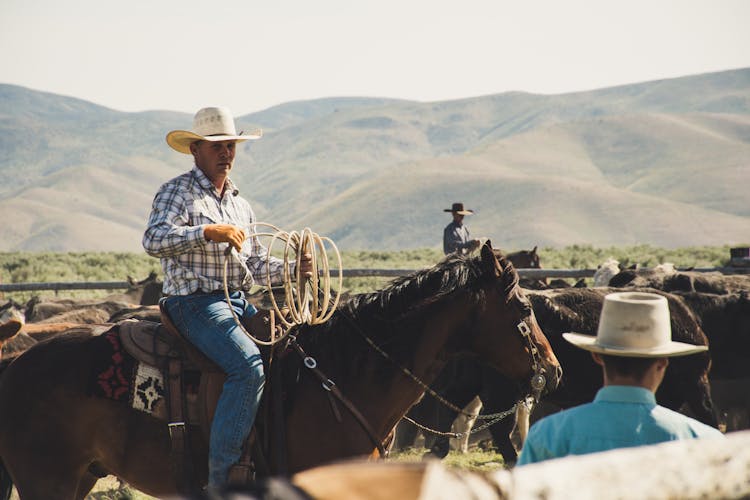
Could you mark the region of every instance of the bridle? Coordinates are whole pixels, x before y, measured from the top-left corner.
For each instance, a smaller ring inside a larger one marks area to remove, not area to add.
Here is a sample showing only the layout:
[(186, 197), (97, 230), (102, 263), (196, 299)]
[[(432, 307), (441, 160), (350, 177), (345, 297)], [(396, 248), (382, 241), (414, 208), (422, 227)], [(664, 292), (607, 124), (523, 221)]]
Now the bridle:
[[(303, 365), (318, 378), (329, 397), (334, 413), (338, 413), (330, 396), (335, 396), (351, 413), (376, 447), (381, 457), (386, 457), (387, 453), (382, 445), (378, 440), (376, 433), (366, 418), (338, 388), (335, 383), (318, 368), (316, 360), (307, 354), (297, 342), (296, 333), (288, 336), (289, 344), (299, 355), (303, 360)], [(398, 369), (421, 388), (441, 403), (458, 414), (474, 417), (449, 401), (437, 393), (409, 369), (405, 368), (370, 338), (355, 320), (352, 313), (350, 303), (345, 307), (341, 307), (336, 310), (365, 341), (374, 350)], [(531, 338), (532, 331), (524, 318), (515, 326), (522, 339), (527, 345), (532, 363), (533, 373), (530, 383), (533, 393), (534, 400), (537, 401), (546, 384), (545, 371), (542, 365), (539, 351)], [(512, 414), (516, 412), (519, 404), (527, 404), (528, 395), (507, 410), (498, 413), (475, 416), (478, 420), (485, 420), (485, 423), (472, 429), (470, 433), (478, 432), (495, 424)], [(423, 430), (439, 435), (445, 435), (458, 438), (462, 437), (465, 433), (446, 433), (429, 428), (418, 423), (404, 415), (404, 418)], [(475, 330), (478, 319), (478, 312), (474, 313), (469, 330)]]
[[(531, 338), (532, 331), (525, 319), (521, 319), (516, 327), (523, 341), (528, 349), (532, 364), (533, 374), (529, 382), (532, 392), (508, 409), (498, 413), (478, 415), (469, 414), (436, 392), (410, 370), (401, 365), (367, 335), (351, 315), (351, 311), (344, 308), (339, 308), (339, 312), (365, 341), (373, 349), (392, 364), (427, 393), (449, 409), (460, 415), (487, 421), (483, 425), (473, 428), (469, 433), (479, 432), (497, 423), (510, 415), (515, 413), (519, 404), (528, 405), (527, 400), (531, 397), (537, 403), (546, 385), (545, 370), (541, 361), (541, 354)], [(405, 415), (403, 418), (420, 428), (433, 434), (459, 438), (467, 433), (444, 432), (432, 429), (417, 422)], [(474, 329), (478, 314), (474, 314), (470, 330)]]
[(525, 320), (521, 320), (517, 325), (517, 329), (526, 343), (529, 350), (532, 361), (532, 368), (533, 374), (530, 380), (529, 384), (533, 392), (534, 401), (538, 402), (547, 382), (545, 375), (546, 371), (540, 360), (540, 354), (538, 349), (534, 343), (531, 337), (532, 332)]

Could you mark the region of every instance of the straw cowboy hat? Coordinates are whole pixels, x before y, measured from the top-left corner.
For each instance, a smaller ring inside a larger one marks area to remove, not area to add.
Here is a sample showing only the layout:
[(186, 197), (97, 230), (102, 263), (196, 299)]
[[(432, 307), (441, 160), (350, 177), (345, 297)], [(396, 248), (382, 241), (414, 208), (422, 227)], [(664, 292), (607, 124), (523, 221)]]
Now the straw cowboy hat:
[(462, 215), (471, 215), (475, 212), (474, 211), (469, 209), (464, 209), (464, 207), (463, 203), (458, 202), (460, 203), (453, 203), (451, 209), (444, 209), (445, 212), (451, 212), (456, 213)]
[(241, 132), (237, 135), (233, 118), (230, 111), (224, 107), (208, 107), (199, 110), (194, 117), (192, 131), (178, 130), (167, 133), (166, 140), (170, 147), (181, 153), (190, 154), (190, 145), (194, 142), (201, 140), (212, 141), (221, 141), (234, 140), (240, 142), (260, 138), (263, 132), (259, 129), (247, 134)]
[(596, 337), (578, 333), (562, 333), (565, 340), (584, 350), (607, 355), (648, 358), (680, 356), (706, 351), (709, 347), (673, 341), (671, 339), (670, 314), (666, 297), (652, 293), (634, 292), (619, 292), (605, 296)]

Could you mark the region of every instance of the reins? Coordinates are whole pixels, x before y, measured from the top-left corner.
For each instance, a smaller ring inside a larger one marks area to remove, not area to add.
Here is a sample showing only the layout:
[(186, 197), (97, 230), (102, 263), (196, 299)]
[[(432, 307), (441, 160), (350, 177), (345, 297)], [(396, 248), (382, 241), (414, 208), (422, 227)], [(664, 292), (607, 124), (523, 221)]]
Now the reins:
[[(421, 429), (436, 435), (458, 438), (481, 431), (494, 425), (508, 416), (516, 412), (519, 404), (526, 404), (526, 397), (507, 410), (498, 413), (478, 415), (470, 414), (446, 399), (435, 391), (407, 368), (403, 367), (371, 339), (353, 319), (348, 311), (341, 309), (339, 311), (342, 315), (353, 326), (355, 330), (366, 342), (372, 348), (391, 363), (427, 393), (448, 408), (460, 415), (488, 421), (466, 433), (443, 432), (422, 425), (404, 414), (403, 418)], [(523, 320), (517, 326), (522, 336), (529, 337), (522, 332), (530, 330)], [(534, 364), (535, 376), (536, 378), (538, 362), (532, 351), (532, 357)], [(532, 343), (532, 348), (536, 350)]]
[[(540, 360), (540, 354), (531, 337), (531, 329), (525, 320), (521, 320), (516, 326), (529, 351), (532, 363), (533, 375), (529, 382), (532, 392), (519, 401), (507, 410), (498, 413), (478, 415), (469, 414), (443, 397), (422, 381), (412, 372), (399, 364), (386, 352), (371, 339), (353, 319), (350, 311), (346, 311), (342, 308), (340, 312), (354, 328), (357, 333), (377, 352), (389, 361), (405, 375), (412, 380), (428, 394), (446, 407), (460, 415), (487, 421), (482, 425), (477, 427), (467, 433), (458, 433), (437, 431), (421, 424), (406, 416), (402, 417), (419, 428), (437, 435), (459, 438), (485, 429), (497, 423), (515, 412), (520, 403), (528, 407), (538, 401), (546, 384), (543, 365)], [(432, 304), (458, 291), (452, 290), (432, 297), (428, 300), (423, 301), (422, 306)], [(505, 293), (510, 293), (518, 284), (517, 278), (513, 281), (512, 288), (507, 289)], [(533, 399), (533, 403), (528, 400)]]

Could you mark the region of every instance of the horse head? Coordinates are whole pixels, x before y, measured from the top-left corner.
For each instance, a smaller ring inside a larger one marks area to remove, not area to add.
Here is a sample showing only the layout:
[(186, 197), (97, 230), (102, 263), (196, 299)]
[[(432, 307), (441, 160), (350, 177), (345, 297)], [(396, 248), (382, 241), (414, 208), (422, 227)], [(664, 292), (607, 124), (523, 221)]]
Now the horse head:
[(516, 380), (527, 379), (532, 390), (538, 396), (544, 391), (551, 391), (556, 388), (562, 375), (561, 367), (547, 339), (538, 324), (531, 305), (519, 284), (519, 278), (512, 264), (494, 249), (488, 240), (481, 250), (481, 265), (483, 278), (479, 280), (483, 297), (479, 304), (475, 324), (475, 333), (473, 349), (482, 359)]
[[(541, 269), (539, 254), (537, 252), (537, 245), (532, 250), (522, 250), (510, 253), (505, 256), (506, 260), (510, 261), (516, 269)], [(495, 248), (495, 254), (502, 256), (502, 252)]]

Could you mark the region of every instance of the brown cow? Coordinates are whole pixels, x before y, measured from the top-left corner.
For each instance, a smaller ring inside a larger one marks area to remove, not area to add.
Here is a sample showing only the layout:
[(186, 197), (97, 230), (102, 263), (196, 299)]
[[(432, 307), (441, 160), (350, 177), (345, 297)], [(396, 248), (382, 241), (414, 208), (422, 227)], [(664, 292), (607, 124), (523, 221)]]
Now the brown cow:
[(135, 307), (132, 303), (106, 300), (84, 300), (68, 299), (42, 300), (36, 296), (27, 302), (25, 315), (28, 323), (48, 322), (53, 323), (99, 323), (106, 322), (112, 314), (121, 310)]

